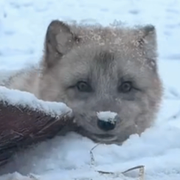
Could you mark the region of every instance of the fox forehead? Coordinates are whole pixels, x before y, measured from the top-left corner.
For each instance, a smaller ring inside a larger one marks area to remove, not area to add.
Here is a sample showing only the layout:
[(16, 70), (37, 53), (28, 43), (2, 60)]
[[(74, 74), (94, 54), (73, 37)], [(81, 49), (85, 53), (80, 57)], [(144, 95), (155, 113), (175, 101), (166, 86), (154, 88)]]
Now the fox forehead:
[[(118, 54), (107, 49), (99, 49), (94, 47), (92, 48), (86, 48), (73, 51), (69, 53), (61, 60), (56, 68), (58, 68), (57, 72), (59, 73), (59, 77), (63, 77), (63, 84), (68, 85), (74, 83), (81, 80), (97, 82), (107, 82), (110, 84), (118, 83), (120, 79), (137, 81), (141, 79), (144, 86), (147, 86), (148, 82), (152, 80), (151, 76), (153, 76), (153, 73), (147, 70), (139, 65), (136, 60), (129, 58), (129, 59), (122, 57)], [(146, 81), (143, 80), (146, 79)]]

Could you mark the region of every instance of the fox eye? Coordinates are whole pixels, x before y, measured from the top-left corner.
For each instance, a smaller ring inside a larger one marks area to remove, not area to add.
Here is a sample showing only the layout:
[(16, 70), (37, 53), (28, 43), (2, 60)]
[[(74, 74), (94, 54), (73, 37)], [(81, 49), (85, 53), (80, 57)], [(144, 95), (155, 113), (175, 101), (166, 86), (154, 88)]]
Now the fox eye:
[(86, 82), (82, 81), (79, 81), (76, 85), (76, 86), (78, 90), (78, 91), (83, 92), (91, 92), (92, 90), (91, 86)]
[(118, 90), (121, 92), (126, 93), (130, 92), (132, 88), (132, 82), (128, 81), (124, 82), (120, 85), (120, 86)]

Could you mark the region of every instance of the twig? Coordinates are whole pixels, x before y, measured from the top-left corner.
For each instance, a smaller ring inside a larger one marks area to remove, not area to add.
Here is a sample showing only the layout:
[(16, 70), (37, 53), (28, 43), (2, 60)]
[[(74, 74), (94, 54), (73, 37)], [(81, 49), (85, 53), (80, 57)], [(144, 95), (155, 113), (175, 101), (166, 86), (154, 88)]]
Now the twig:
[(144, 180), (144, 166), (142, 165), (138, 165), (140, 166), (136, 166), (127, 170), (122, 172), (122, 174), (124, 174), (133, 170), (138, 169), (139, 169), (139, 177), (138, 175), (139, 179), (140, 180)]
[(127, 170), (122, 172), (124, 174), (128, 172), (133, 170), (138, 169), (144, 168), (144, 166), (142, 165), (138, 165), (140, 166), (135, 166), (135, 167), (128, 169)]
[[(140, 166), (136, 166), (132, 168), (126, 170), (122, 172), (119, 173), (124, 175), (128, 172), (135, 170), (135, 169), (139, 169), (139, 173), (138, 180), (144, 180), (144, 166), (142, 165), (138, 165)], [(99, 144), (95, 145), (90, 151), (91, 161), (91, 165), (94, 165), (95, 161), (93, 153), (93, 151)], [(95, 171), (101, 174), (104, 174), (113, 175), (117, 174), (117, 172), (113, 172), (101, 171), (97, 170)]]
[(101, 171), (97, 171), (98, 173), (103, 174), (113, 175), (118, 174), (123, 174), (124, 175), (128, 172), (132, 171), (136, 169), (140, 169), (139, 170), (138, 180), (144, 180), (144, 166), (142, 165), (138, 166), (137, 166), (129, 169), (125, 171), (119, 173), (115, 172), (111, 172)]
[(96, 144), (90, 151), (91, 163), (91, 165), (94, 165), (95, 161), (93, 153), (93, 150), (100, 144)]

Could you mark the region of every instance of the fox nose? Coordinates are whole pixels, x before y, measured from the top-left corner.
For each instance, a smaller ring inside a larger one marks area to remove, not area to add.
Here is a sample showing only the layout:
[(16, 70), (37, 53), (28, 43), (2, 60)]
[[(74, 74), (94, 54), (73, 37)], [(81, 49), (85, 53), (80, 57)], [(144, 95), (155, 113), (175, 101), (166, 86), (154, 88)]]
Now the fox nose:
[(106, 121), (98, 119), (97, 124), (100, 129), (105, 131), (109, 131), (114, 129), (116, 125), (116, 122)]
[[(116, 122), (119, 121), (120, 121), (120, 117), (115, 113), (111, 113), (111, 114), (108, 112), (103, 112), (100, 114), (99, 112), (98, 116), (97, 125), (100, 129), (104, 131), (108, 131), (113, 130), (116, 126)], [(110, 115), (109, 117), (107, 116)]]

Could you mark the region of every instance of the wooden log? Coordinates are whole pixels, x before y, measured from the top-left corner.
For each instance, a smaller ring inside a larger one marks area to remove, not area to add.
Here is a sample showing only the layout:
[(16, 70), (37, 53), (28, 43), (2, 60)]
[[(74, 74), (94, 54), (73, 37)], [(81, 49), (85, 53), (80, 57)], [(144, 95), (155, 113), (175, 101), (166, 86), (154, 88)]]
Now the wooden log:
[(0, 87), (0, 166), (1, 166), (8, 162), (14, 153), (18, 151), (19, 149), (28, 147), (28, 146), (38, 142), (46, 140), (46, 139), (54, 137), (56, 134), (61, 132), (66, 133), (73, 125), (73, 116), (71, 110), (66, 105), (62, 103), (48, 102), (39, 100), (29, 93), (6, 89), (7, 88)]

